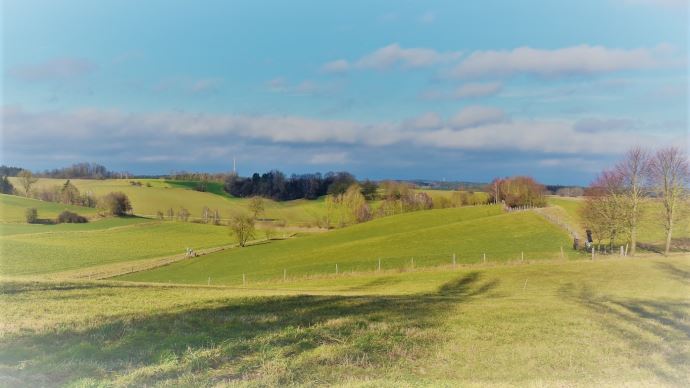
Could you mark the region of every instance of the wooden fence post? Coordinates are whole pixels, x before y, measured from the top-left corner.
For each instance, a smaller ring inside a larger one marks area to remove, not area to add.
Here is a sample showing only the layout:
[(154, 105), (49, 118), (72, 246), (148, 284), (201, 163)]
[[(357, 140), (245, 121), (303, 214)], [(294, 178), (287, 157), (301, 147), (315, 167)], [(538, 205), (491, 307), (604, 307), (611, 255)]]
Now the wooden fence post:
[(208, 278), (207, 285), (210, 285), (211, 278), (209, 276)]
[(242, 277), (243, 279), (243, 286), (246, 286), (246, 277), (244, 273), (243, 273)]
[(565, 258), (564, 253), (563, 246), (561, 245), (560, 247), (561, 259), (564, 259)]
[(486, 253), (483, 253), (483, 262), (486, 263)]
[(335, 266), (336, 270), (336, 274), (340, 273), (339, 272), (338, 265), (337, 262)]

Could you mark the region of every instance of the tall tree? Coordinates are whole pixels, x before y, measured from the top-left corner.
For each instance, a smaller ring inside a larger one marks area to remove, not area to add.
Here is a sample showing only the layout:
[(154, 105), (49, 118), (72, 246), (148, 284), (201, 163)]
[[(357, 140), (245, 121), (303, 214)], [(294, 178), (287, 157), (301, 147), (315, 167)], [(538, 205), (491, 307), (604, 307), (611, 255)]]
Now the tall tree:
[(19, 181), (20, 185), (22, 186), (27, 197), (31, 197), (31, 188), (38, 180), (38, 178), (34, 177), (31, 171), (23, 170), (18, 173)]
[(620, 175), (623, 182), (625, 197), (629, 203), (629, 213), (627, 219), (630, 230), (630, 241), (631, 245), (630, 252), (631, 256), (634, 256), (636, 252), (637, 236), (637, 230), (642, 210), (641, 206), (647, 196), (647, 181), (650, 163), (649, 153), (641, 147), (634, 147), (627, 152), (622, 160), (616, 165), (615, 172)]
[(254, 219), (258, 219), (259, 214), (263, 213), (264, 211), (264, 201), (263, 197), (255, 196), (250, 199), (248, 206), (249, 209), (253, 215)]
[(254, 237), (255, 233), (255, 228), (254, 219), (251, 215), (239, 213), (231, 216), (229, 223), (230, 228), (232, 233), (235, 237), (240, 247), (244, 247), (249, 240)]
[(658, 150), (653, 156), (650, 165), (650, 175), (655, 189), (661, 199), (663, 205), (662, 220), (666, 235), (665, 247), (664, 251), (667, 256), (670, 250), (674, 223), (680, 213), (679, 207), (684, 203), (687, 197), (687, 186), (690, 181), (690, 169), (686, 155), (679, 148), (673, 147), (669, 147)]

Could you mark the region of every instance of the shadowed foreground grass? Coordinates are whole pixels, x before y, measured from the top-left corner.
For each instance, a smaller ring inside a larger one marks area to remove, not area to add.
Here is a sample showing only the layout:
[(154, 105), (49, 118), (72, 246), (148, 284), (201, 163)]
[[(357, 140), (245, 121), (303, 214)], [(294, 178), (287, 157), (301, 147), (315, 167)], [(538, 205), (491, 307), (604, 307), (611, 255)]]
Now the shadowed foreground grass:
[(0, 385), (133, 385), (209, 386), (218, 385), (308, 385), (341, 383), (345, 385), (522, 385), (684, 385), (690, 376), (690, 329), (687, 319), (690, 309), (690, 257), (662, 259), (624, 259), (503, 266), (465, 270), (354, 276), (275, 285), (274, 289), (142, 285), (113, 282), (32, 282), (15, 280), (2, 282), (0, 356)]

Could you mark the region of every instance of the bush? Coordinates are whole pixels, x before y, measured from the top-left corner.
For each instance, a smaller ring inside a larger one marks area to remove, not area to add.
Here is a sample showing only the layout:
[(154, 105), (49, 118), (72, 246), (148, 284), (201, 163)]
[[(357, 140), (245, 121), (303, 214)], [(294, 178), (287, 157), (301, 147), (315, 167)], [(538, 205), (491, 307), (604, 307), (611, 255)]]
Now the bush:
[(57, 223), (84, 223), (88, 222), (87, 218), (84, 217), (73, 212), (67, 211), (63, 211), (63, 212), (59, 214), (56, 220)]
[(99, 202), (99, 209), (104, 213), (117, 216), (121, 216), (128, 215), (132, 211), (132, 207), (127, 195), (121, 192), (112, 192), (101, 198)]
[(39, 222), (38, 221), (38, 213), (36, 208), (28, 208), (25, 213), (26, 217), (26, 222), (31, 224)]

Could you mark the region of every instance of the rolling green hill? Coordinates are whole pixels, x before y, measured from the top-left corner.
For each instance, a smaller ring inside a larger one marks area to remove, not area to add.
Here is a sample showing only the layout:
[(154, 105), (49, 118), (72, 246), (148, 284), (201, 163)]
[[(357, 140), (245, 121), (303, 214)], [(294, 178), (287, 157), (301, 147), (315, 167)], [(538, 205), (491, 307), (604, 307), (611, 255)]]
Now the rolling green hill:
[(67, 205), (58, 203), (47, 202), (13, 195), (0, 194), (0, 223), (25, 223), (25, 213), (27, 208), (37, 208), (39, 219), (53, 219), (64, 210), (68, 210), (87, 217), (93, 217), (97, 214), (96, 209), (78, 206)]
[(479, 263), (485, 252), (489, 261), (520, 260), (523, 251), (526, 261), (559, 257), (561, 245), (567, 248), (571, 242), (567, 234), (538, 215), (531, 212), (503, 214), (499, 206), (483, 206), (414, 212), (380, 219), (327, 233), (226, 251), (184, 261), (149, 271), (130, 274), (118, 278), (123, 280), (189, 283), (206, 283), (211, 276), (215, 284), (237, 284), (242, 282), (242, 273), (253, 281), (282, 278), (285, 269), (290, 277), (314, 274), (333, 274), (338, 264), (338, 271), (371, 271), (377, 268), (380, 257), (382, 269), (396, 269), (414, 266), (450, 264), (454, 252), (458, 263)]
[(112, 263), (184, 253), (187, 247), (198, 249), (232, 244), (234, 242), (227, 227), (190, 223), (159, 221), (131, 218), (120, 221), (100, 221), (82, 225), (56, 225), (48, 232), (33, 228), (31, 234), (16, 228), (10, 228), (9, 235), (0, 236), (0, 246), (2, 250), (0, 261), (0, 274), (7, 276), (40, 274)]
[[(165, 213), (170, 208), (177, 212), (182, 206), (190, 211), (192, 217), (201, 218), (203, 206), (208, 207), (213, 210), (219, 210), (222, 218), (228, 218), (233, 211), (247, 211), (249, 199), (232, 197), (223, 191), (220, 183), (209, 183), (208, 192), (201, 192), (194, 190), (196, 183), (192, 182), (170, 181), (155, 179), (136, 179), (132, 181), (142, 182), (142, 186), (135, 186), (130, 184), (130, 180), (122, 179), (92, 180), (82, 179), (72, 179), (71, 182), (82, 192), (90, 192), (97, 196), (101, 196), (114, 191), (124, 192), (129, 198), (132, 204), (134, 214), (149, 217), (155, 217), (158, 210)], [(282, 220), (291, 225), (311, 226), (315, 222), (316, 218), (322, 215), (325, 209), (323, 200), (299, 200), (280, 202), (266, 199), (265, 204), (265, 211), (261, 218)], [(35, 188), (47, 188), (64, 184), (65, 179), (54, 179), (40, 178)]]

